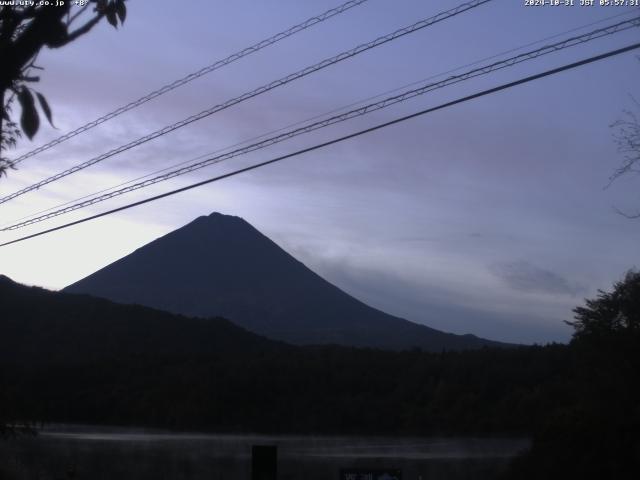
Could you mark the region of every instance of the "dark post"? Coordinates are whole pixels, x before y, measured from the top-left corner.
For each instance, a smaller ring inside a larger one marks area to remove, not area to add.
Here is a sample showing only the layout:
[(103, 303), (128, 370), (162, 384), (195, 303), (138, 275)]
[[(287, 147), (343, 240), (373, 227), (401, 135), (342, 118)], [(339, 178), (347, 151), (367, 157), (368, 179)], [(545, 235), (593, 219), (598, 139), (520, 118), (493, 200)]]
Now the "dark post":
[(277, 446), (273, 445), (252, 445), (252, 480), (277, 480)]

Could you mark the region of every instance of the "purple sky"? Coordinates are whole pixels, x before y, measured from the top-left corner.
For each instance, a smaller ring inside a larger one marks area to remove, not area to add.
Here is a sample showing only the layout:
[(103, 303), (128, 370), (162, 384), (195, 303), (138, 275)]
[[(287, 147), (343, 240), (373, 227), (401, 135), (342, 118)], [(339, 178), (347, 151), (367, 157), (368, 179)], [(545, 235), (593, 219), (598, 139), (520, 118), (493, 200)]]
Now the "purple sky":
[[(623, 178), (605, 190), (609, 176), (621, 162), (609, 127), (640, 95), (638, 54), (630, 53), (412, 120), (366, 136), (94, 222), (0, 249), (0, 272), (24, 283), (60, 289), (161, 235), (213, 211), (241, 216), (315, 271), (363, 301), (388, 312), (442, 330), (516, 342), (567, 341), (571, 330), (561, 322), (571, 319), (571, 309), (600, 289), (608, 289), (627, 269), (640, 266), (640, 223), (615, 214), (614, 207), (631, 211), (640, 206), (637, 177)], [(521, 0), (498, 0), (234, 107), (0, 207), (2, 224), (26, 215), (381, 93), (586, 24), (634, 10), (623, 7), (525, 7)], [(12, 154), (16, 156), (171, 81), (338, 4), (339, 0), (257, 2), (130, 0), (126, 25), (117, 31), (105, 24), (82, 40), (60, 50), (43, 52), (38, 62), (46, 69), (37, 88), (49, 98), (58, 131), (44, 125), (33, 142), (23, 141)], [(0, 194), (7, 194), (119, 145), (347, 49), (457, 5), (460, 1), (374, 0), (209, 75), (25, 162), (0, 183)], [(58, 219), (2, 236), (5, 241), (291, 151), (530, 74), (640, 40), (639, 28), (439, 91), (401, 105), (188, 175)], [(582, 33), (629, 16), (573, 32)]]

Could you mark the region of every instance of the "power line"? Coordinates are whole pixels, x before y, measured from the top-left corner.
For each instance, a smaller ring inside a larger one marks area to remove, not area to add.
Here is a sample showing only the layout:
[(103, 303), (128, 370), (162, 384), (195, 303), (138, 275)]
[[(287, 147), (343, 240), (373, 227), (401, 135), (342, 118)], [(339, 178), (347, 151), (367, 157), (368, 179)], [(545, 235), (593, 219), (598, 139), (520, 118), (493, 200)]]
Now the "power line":
[[(609, 16), (593, 22), (586, 24), (525, 44), (501, 52), (454, 68), (404, 85), (352, 103), (306, 120), (309, 121), (369, 101), (389, 94), (394, 93), (406, 88), (417, 85), (429, 80), (437, 78), (456, 72), (465, 68), (474, 66), (487, 61), (498, 58), (507, 54), (519, 51), (524, 49), (562, 36), (580, 30), (617, 18), (624, 16), (635, 15), (636, 11), (627, 11), (615, 15)], [(298, 123), (304, 123), (304, 121)]]
[(120, 188), (146, 178), (154, 176), (180, 166), (188, 164), (231, 149), (275, 134), (286, 130), (333, 114), (364, 103), (402, 90), (448, 74), (456, 72), (468, 67), (474, 66), (493, 59), (560, 37), (569, 33), (575, 32), (623, 16), (635, 15), (635, 11), (626, 11), (566, 30), (550, 36), (486, 57), (422, 79), (359, 100), (311, 117), (284, 126), (256, 136), (251, 137), (235, 143), (198, 156), (140, 176), (66, 202), (43, 209), (2, 224), (0, 231), (4, 231), (6, 227), (19, 222), (81, 201), (88, 198)]
[(475, 0), (461, 4), (456, 7), (415, 23), (369, 42), (358, 46), (265, 85), (196, 114), (138, 139), (127, 144), (123, 145), (43, 180), (0, 199), (1, 204), (84, 169), (106, 159), (164, 135), (249, 99), (289, 83), (364, 52), (445, 20), (489, 2), (493, 0)]
[(319, 149), (403, 122), (417, 117), (507, 89), (565, 71), (595, 62), (640, 48), (640, 42), (625, 47), (587, 58), (583, 60), (552, 69), (473, 94), (408, 115), (344, 136), (256, 164), (246, 167), (149, 198), (65, 224), (0, 244), (3, 247), (70, 227), (151, 202), (230, 177), (256, 169), (290, 158)]
[(310, 18), (301, 23), (289, 28), (240, 51), (189, 74), (162, 87), (103, 116), (24, 154), (11, 162), (16, 165), (24, 160), (49, 149), (95, 127), (128, 111), (138, 107), (153, 99), (180, 87), (194, 80), (256, 52), (331, 18), (368, 1), (369, 0), (349, 0), (341, 5), (316, 16)]
[(18, 229), (68, 213), (154, 184), (174, 178), (229, 159), (265, 148), (300, 135), (323, 128), (373, 112), (447, 86), (487, 74), (567, 48), (640, 26), (640, 17), (639, 17), (608, 26), (518, 55), (456, 75), (447, 78), (441, 81), (424, 85), (416, 89), (409, 90), (402, 93), (305, 126), (274, 136), (253, 144), (216, 156), (204, 160), (128, 186), (97, 196), (45, 214), (1, 228), (0, 232)]

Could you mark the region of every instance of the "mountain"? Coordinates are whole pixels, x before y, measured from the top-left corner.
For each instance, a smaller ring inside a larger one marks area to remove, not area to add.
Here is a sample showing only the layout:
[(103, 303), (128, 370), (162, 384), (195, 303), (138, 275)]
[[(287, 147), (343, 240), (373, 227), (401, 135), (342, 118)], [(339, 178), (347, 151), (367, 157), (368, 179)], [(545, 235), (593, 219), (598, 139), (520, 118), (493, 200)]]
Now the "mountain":
[(119, 305), (108, 300), (84, 295), (72, 295), (19, 284), (0, 274), (0, 302), (2, 314), (0, 318), (0, 364), (22, 365), (35, 364), (89, 364), (93, 362), (134, 356), (165, 357), (230, 356), (293, 348), (282, 343), (273, 341), (247, 331), (221, 318), (189, 318), (136, 305)]
[(475, 348), (500, 344), (470, 335), (449, 334), (390, 315), (362, 303), (314, 273), (241, 218), (215, 213), (200, 217), (183, 227), (153, 241), (121, 259), (64, 289), (67, 293), (85, 293), (127, 304), (138, 304), (193, 317), (221, 316), (255, 333), (294, 344), (328, 344), (395, 349), (418, 347), (432, 351)]
[(575, 398), (573, 389), (577, 382), (567, 381), (567, 371), (574, 363), (567, 346), (482, 349), (440, 353), (412, 350), (400, 351), (327, 346), (298, 347), (270, 340), (244, 330), (221, 318), (191, 318), (134, 305), (122, 305), (95, 297), (48, 291), (37, 287), (27, 287), (0, 276), (0, 425), (26, 419), (53, 423), (160, 427), (185, 431), (288, 433), (440, 435), (444, 434), (530, 433), (532, 425), (540, 424), (554, 401), (563, 406), (566, 398)]

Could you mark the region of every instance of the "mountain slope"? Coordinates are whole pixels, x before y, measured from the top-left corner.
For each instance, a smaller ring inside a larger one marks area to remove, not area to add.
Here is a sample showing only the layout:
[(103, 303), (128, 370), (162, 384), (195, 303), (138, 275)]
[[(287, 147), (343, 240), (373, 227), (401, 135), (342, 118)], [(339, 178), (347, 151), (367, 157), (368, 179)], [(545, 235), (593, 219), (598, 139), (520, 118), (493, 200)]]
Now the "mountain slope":
[(90, 364), (95, 361), (127, 358), (132, 356), (169, 357), (188, 358), (202, 356), (236, 356), (292, 347), (251, 333), (221, 318), (191, 318), (134, 305), (120, 305), (107, 300), (86, 295), (74, 295), (50, 291), (36, 287), (27, 287), (11, 281), (8, 277), (0, 275), (0, 302), (2, 314), (0, 318), (0, 364), (24, 365), (33, 363), (58, 364)]
[(567, 376), (573, 363), (568, 346), (560, 346), (473, 350), (464, 352), (434, 353), (414, 351), (401, 352), (328, 346), (302, 348), (275, 342), (247, 332), (222, 319), (192, 319), (139, 306), (121, 305), (86, 295), (75, 295), (22, 286), (0, 277), (0, 422), (27, 419), (57, 423), (160, 427), (187, 431), (340, 434), (401, 434), (418, 435), (516, 433), (528, 432), (548, 414), (550, 404), (565, 405), (576, 383)]
[(241, 218), (214, 213), (207, 217), (200, 217), (187, 225), (145, 245), (131, 254), (68, 287), (63, 291), (71, 293), (86, 293), (122, 303), (135, 303), (175, 313), (199, 317), (222, 316), (247, 329), (268, 337), (296, 344), (332, 344), (399, 349), (418, 347), (430, 350), (477, 348), (481, 346), (498, 344), (470, 335), (452, 335), (395, 317), (370, 307), (348, 295), (307, 268)]

